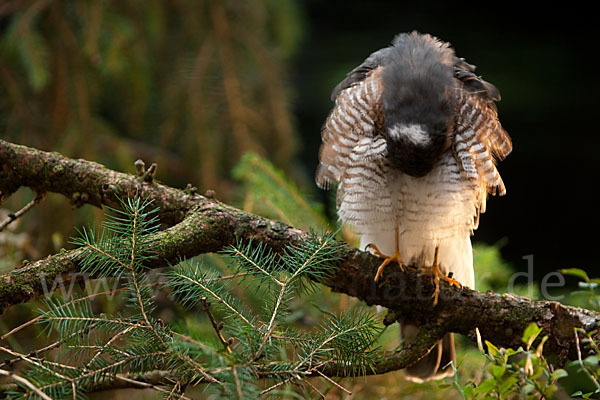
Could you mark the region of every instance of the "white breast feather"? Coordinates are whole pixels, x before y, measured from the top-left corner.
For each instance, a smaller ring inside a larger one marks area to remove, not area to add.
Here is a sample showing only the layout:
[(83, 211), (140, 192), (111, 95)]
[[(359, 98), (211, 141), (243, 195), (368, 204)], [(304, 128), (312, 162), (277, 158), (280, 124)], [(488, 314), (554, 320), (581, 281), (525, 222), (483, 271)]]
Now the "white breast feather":
[[(400, 233), (399, 249), (405, 263), (418, 262), (425, 266), (430, 266), (433, 262), (435, 247), (439, 246), (440, 265), (444, 272), (453, 272), (455, 278), (466, 286), (474, 287), (474, 282), (470, 236), (473, 230), (477, 204), (481, 195), (481, 187), (472, 181), (465, 178), (452, 153), (448, 151), (433, 170), (428, 175), (418, 178), (412, 177), (387, 166), (386, 156), (385, 152), (378, 154), (381, 159), (372, 159), (360, 167), (363, 183), (360, 185), (353, 181), (342, 180), (343, 195), (339, 208), (339, 215), (342, 221), (352, 224), (361, 236), (361, 247), (374, 242), (383, 253), (392, 255), (395, 249), (394, 230), (398, 225)], [(375, 173), (378, 164), (382, 170)], [(346, 191), (346, 182), (350, 188)]]

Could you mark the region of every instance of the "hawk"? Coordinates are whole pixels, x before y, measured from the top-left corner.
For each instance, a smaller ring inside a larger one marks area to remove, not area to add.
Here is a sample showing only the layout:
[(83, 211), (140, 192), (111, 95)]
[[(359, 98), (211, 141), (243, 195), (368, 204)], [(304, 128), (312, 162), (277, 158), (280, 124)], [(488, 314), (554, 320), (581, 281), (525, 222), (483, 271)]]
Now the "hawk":
[[(500, 94), (496, 87), (475, 74), (475, 66), (456, 56), (449, 44), (427, 34), (413, 32), (396, 35), (390, 46), (374, 52), (360, 65), (348, 73), (345, 79), (334, 88), (331, 99), (335, 104), (323, 127), (316, 181), (319, 187), (326, 189), (337, 182), (337, 203), (340, 220), (352, 225), (360, 236), (360, 246), (370, 248), (385, 260), (378, 269), (375, 280), (379, 279), (385, 266), (391, 261), (409, 265), (430, 266), (437, 285), (440, 279), (474, 288), (473, 258), (470, 237), (478, 226), (480, 213), (485, 212), (487, 194), (504, 195), (506, 191), (495, 162), (504, 159), (512, 149), (510, 137), (499, 122), (495, 102), (500, 100)], [(425, 358), (405, 370), (407, 378), (417, 382), (452, 375), (451, 369), (441, 370), (454, 356), (453, 336), (449, 334)], [(401, 331), (404, 338), (418, 335), (418, 327), (402, 323)]]

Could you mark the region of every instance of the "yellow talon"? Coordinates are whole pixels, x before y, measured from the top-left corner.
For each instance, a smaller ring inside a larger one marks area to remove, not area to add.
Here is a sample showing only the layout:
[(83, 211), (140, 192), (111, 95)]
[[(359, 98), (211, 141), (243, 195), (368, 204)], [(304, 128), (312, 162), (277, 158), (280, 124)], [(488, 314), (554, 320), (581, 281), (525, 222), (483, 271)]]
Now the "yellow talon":
[(397, 226), (395, 230), (396, 242), (396, 250), (392, 256), (386, 256), (379, 250), (375, 244), (368, 244), (365, 249), (373, 249), (374, 254), (385, 259), (378, 268), (375, 276), (374, 281), (377, 282), (381, 276), (383, 272), (384, 267), (390, 263), (390, 262), (395, 261), (400, 267), (404, 272), (403, 261), (399, 252), (399, 231)]
[(451, 286), (461, 287), (460, 282), (442, 273), (439, 267), (439, 246), (435, 248), (434, 259), (433, 264), (429, 271), (420, 271), (420, 274), (429, 274), (433, 276), (434, 286), (435, 284), (435, 290), (432, 296), (434, 299), (434, 305), (437, 305), (439, 297), (439, 283), (440, 279), (444, 280)]

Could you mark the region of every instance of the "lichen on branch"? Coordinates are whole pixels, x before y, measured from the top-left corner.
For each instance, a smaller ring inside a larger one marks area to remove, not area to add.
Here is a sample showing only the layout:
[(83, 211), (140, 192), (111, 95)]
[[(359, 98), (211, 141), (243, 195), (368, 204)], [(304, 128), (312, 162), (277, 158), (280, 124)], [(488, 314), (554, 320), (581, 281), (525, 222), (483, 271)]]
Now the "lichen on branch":
[[(74, 160), (60, 155), (0, 141), (0, 199), (4, 199), (24, 185), (38, 192), (57, 192), (70, 199), (76, 193), (87, 193), (84, 203), (99, 207), (103, 205), (118, 206), (115, 195), (138, 195), (153, 202), (160, 209), (159, 214), (162, 222), (169, 227), (155, 234), (157, 257), (151, 261), (151, 267), (160, 267), (200, 254), (219, 251), (241, 240), (255, 240), (278, 252), (287, 245), (299, 243), (308, 237), (308, 233), (284, 224), (242, 211), (213, 199), (173, 188), (155, 182), (147, 183), (136, 176), (113, 171), (101, 165), (85, 160)], [(522, 333), (531, 322), (536, 322), (549, 337), (544, 347), (544, 352), (556, 355), (559, 365), (577, 357), (577, 347), (573, 338), (573, 329), (582, 329), (587, 332), (594, 331), (600, 322), (600, 313), (547, 301), (535, 301), (519, 296), (482, 293), (466, 288), (459, 289), (441, 285), (438, 305), (434, 307), (431, 297), (433, 286), (431, 281), (412, 270), (402, 271), (398, 268), (387, 268), (379, 284), (372, 281), (380, 261), (377, 257), (343, 244), (340, 249), (343, 255), (334, 272), (326, 279), (319, 282), (336, 291), (353, 296), (370, 305), (378, 304), (393, 310), (399, 320), (410, 320), (424, 325), (441, 327), (445, 330), (464, 334), (474, 339), (476, 327), (484, 339), (492, 338), (496, 346), (519, 347)], [(79, 250), (61, 252), (20, 267), (0, 277), (0, 312), (12, 305), (40, 297), (55, 278), (61, 276), (67, 281), (81, 270), (78, 262)]]

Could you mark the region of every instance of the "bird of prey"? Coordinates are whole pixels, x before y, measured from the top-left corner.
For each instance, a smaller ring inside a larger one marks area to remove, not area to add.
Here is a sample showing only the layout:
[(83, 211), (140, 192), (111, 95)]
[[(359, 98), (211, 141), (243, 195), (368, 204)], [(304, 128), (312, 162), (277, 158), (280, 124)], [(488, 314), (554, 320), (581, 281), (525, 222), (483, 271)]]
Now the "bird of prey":
[[(360, 236), (360, 246), (369, 248), (385, 260), (378, 269), (375, 280), (379, 280), (385, 267), (391, 260), (401, 264), (429, 267), (437, 285), (441, 278), (451, 284), (474, 288), (473, 258), (470, 237), (478, 226), (480, 213), (485, 212), (487, 194), (505, 194), (505, 186), (496, 167), (496, 162), (505, 158), (512, 149), (511, 139), (499, 122), (495, 102), (500, 100), (500, 94), (496, 87), (475, 74), (475, 66), (456, 56), (449, 44), (427, 34), (413, 32), (396, 35), (390, 46), (374, 52), (360, 65), (348, 73), (332, 92), (333, 107), (323, 127), (316, 181), (319, 187), (326, 189), (337, 182), (337, 202), (339, 218), (344, 222), (351, 224)], [(453, 374), (450, 368), (442, 369), (454, 356), (453, 336), (449, 333), (425, 358), (405, 370), (406, 377), (414, 381), (436, 379)], [(418, 327), (402, 323), (401, 331), (404, 338), (418, 336)]]

